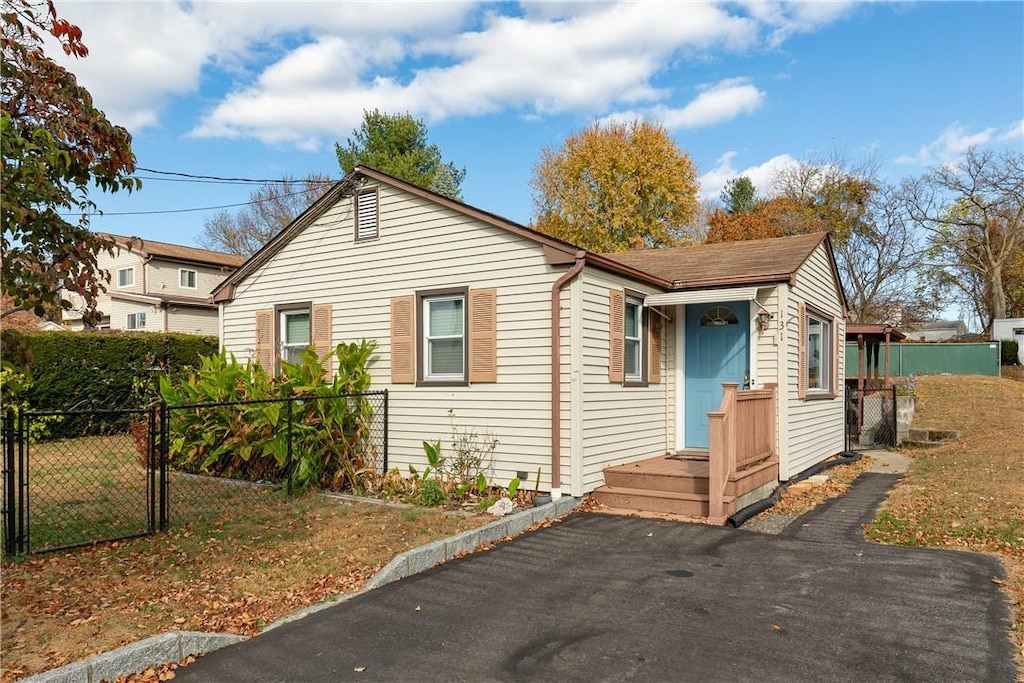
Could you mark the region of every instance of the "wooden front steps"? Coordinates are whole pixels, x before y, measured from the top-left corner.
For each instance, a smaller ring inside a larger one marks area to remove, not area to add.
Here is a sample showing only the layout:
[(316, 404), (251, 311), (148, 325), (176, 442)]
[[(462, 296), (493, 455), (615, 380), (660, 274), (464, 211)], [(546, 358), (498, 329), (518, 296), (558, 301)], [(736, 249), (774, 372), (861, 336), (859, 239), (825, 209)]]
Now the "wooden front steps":
[[(647, 513), (658, 513), (699, 518), (707, 517), (709, 513), (709, 461), (685, 456), (665, 456), (604, 469), (605, 485), (594, 491), (593, 496), (600, 503), (617, 511)], [(774, 458), (744, 469), (728, 479), (724, 498), (727, 516), (733, 514), (737, 509), (753, 501), (743, 499), (745, 494), (778, 480), (778, 459)]]

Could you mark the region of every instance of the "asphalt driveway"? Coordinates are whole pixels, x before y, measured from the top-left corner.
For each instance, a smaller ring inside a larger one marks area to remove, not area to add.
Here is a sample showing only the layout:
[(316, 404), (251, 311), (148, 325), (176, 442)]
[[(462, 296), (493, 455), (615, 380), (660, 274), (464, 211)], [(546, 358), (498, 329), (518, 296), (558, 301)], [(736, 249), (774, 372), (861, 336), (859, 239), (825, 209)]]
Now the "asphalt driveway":
[[(625, 681), (1013, 681), (1015, 674), (1006, 601), (992, 580), (1003, 574), (995, 559), (968, 553), (871, 545), (849, 532), (864, 514), (837, 504), (797, 521), (792, 532), (776, 536), (672, 522), (578, 513), (560, 523), (368, 593), (235, 646), (219, 650), (178, 671), (177, 681)], [(827, 529), (845, 515), (846, 527)]]

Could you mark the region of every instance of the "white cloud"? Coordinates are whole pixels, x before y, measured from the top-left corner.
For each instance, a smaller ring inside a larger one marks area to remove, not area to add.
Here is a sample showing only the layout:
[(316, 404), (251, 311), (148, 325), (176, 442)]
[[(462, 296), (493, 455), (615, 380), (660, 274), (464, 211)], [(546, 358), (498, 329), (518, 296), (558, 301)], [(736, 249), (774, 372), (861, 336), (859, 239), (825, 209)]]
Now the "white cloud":
[[(915, 155), (903, 155), (895, 159), (895, 163), (902, 164), (937, 165), (951, 163), (963, 155), (970, 147), (986, 145), (997, 138), (997, 129), (993, 126), (977, 132), (971, 132), (958, 122), (954, 122), (945, 128), (936, 139), (921, 147)], [(1003, 135), (1013, 136), (1014, 126), (1010, 126)], [(1013, 124), (1019, 127), (1024, 124)], [(1008, 137), (1001, 139), (1012, 139)]]
[(772, 192), (773, 179), (781, 169), (798, 165), (797, 160), (787, 154), (778, 155), (769, 159), (761, 164), (741, 170), (734, 169), (733, 162), (738, 155), (736, 151), (729, 151), (719, 157), (714, 168), (699, 177), (702, 199), (710, 199), (717, 198), (729, 180), (742, 176), (749, 177), (756, 189), (759, 197), (769, 197)]
[(1024, 118), (1018, 121), (1009, 125), (997, 138), (1001, 141), (1010, 141), (1022, 138), (1024, 138)]
[(757, 110), (766, 95), (748, 81), (730, 79), (713, 84), (682, 108), (670, 103), (679, 94), (656, 81), (675, 60), (714, 51), (747, 49), (765, 42), (774, 46), (793, 33), (813, 30), (846, 14), (849, 3), (716, 5), (711, 3), (577, 2), (525, 3), (520, 7), (462, 2), (380, 2), (368, 3), (284, 2), (143, 2), (70, 3), (61, 8), (70, 20), (83, 26), (92, 55), (83, 61), (67, 62), (113, 120), (135, 129), (156, 123), (171, 97), (200, 94), (211, 104), (193, 128), (194, 136), (251, 138), (312, 148), (322, 139), (349, 133), (367, 108), (411, 112), (431, 121), (511, 110), (527, 118), (565, 112), (599, 112), (634, 107), (662, 120), (670, 129), (706, 126)]

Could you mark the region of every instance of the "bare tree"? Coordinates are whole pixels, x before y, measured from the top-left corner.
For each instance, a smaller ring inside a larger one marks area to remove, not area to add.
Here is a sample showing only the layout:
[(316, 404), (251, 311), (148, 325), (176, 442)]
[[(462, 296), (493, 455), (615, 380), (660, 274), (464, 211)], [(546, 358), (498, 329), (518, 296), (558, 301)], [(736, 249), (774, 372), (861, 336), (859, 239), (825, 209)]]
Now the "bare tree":
[(1004, 271), (1018, 261), (1024, 248), (1024, 153), (981, 151), (972, 147), (959, 163), (936, 168), (918, 179), (906, 182), (902, 188), (910, 218), (927, 233), (930, 249), (931, 265), (938, 284), (951, 287), (974, 304), (985, 331), (990, 330), (993, 319), (1008, 315)]
[(251, 256), (321, 196), (326, 192), (332, 181), (327, 175), (311, 174), (302, 179), (286, 178), (279, 182), (261, 184), (250, 195), (251, 203), (233, 214), (227, 211), (222, 211), (206, 221), (198, 242), (207, 248), (247, 256)]
[(861, 219), (848, 233), (847, 240), (835, 243), (834, 249), (838, 267), (842, 275), (851, 313), (857, 321), (902, 325), (927, 319), (935, 305), (922, 286), (919, 270), (922, 252), (920, 241), (896, 187), (881, 186), (872, 194)]

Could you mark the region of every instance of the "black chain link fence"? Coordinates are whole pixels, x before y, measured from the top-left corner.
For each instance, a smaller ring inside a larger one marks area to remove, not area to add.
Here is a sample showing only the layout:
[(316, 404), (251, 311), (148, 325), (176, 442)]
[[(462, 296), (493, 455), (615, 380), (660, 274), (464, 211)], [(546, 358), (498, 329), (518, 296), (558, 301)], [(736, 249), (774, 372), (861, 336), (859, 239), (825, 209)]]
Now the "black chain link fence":
[[(39, 552), (149, 534), (173, 524), (216, 523), (226, 515), (237, 514), (279, 496), (305, 488), (358, 489), (358, 476), (387, 470), (388, 408), (387, 391), (351, 395), (192, 405), (155, 405), (145, 409), (82, 411), (5, 411), (0, 418), (3, 452), (3, 547), (6, 554)], [(99, 436), (89, 428), (98, 421), (127, 425)]]
[(864, 389), (849, 386), (846, 391), (846, 434), (847, 450), (855, 451), (883, 447), (895, 447), (897, 443), (897, 427), (896, 388)]

